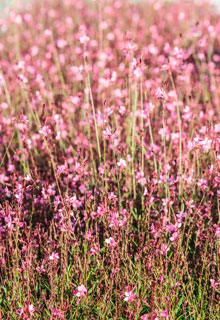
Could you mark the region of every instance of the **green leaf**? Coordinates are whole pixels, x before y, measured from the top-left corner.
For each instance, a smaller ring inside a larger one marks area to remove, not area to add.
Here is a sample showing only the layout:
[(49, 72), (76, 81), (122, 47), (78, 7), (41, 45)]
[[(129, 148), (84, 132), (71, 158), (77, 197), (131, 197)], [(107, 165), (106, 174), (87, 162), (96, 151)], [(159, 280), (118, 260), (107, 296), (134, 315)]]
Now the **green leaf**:
[(181, 297), (176, 307), (175, 314), (179, 314), (178, 313), (181, 307), (183, 301), (183, 297)]

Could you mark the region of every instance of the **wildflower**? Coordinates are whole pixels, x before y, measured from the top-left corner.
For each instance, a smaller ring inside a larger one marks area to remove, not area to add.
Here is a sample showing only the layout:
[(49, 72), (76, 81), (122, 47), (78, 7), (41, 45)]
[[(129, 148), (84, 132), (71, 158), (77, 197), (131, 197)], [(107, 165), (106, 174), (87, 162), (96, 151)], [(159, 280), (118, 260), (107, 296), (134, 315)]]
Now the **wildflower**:
[(168, 312), (169, 311), (165, 310), (161, 312), (160, 315), (161, 317), (166, 319), (167, 320), (169, 319)]
[(207, 138), (207, 137), (203, 140), (199, 141), (198, 145), (202, 147), (202, 149), (206, 152), (210, 151), (210, 150), (212, 146), (212, 140)]
[(79, 38), (80, 43), (82, 44), (86, 44), (90, 39), (87, 35), (82, 33)]
[(147, 103), (143, 106), (145, 107), (145, 111), (148, 115), (148, 113), (153, 111), (155, 109), (155, 105), (153, 103), (149, 102), (150, 103)]
[(50, 255), (49, 259), (52, 261), (55, 261), (59, 259), (59, 254), (58, 253), (54, 253), (54, 252)]
[(141, 318), (141, 320), (148, 320), (149, 318), (150, 317), (146, 314), (144, 314)]
[(35, 308), (34, 308), (33, 304), (31, 304), (28, 306), (28, 310), (30, 314), (33, 314), (35, 312)]
[(197, 183), (198, 186), (203, 190), (207, 189), (208, 188), (207, 181), (206, 179), (199, 179)]
[(57, 39), (57, 47), (61, 49), (65, 47), (67, 45), (67, 41), (63, 39), (59, 39), (58, 41)]
[(31, 179), (32, 179), (30, 174), (27, 174), (24, 179), (26, 181), (31, 181)]
[(77, 199), (76, 195), (72, 195), (74, 196), (70, 198), (69, 201), (72, 207), (75, 209), (79, 208), (81, 206), (81, 202)]
[(4, 190), (6, 196), (10, 198), (11, 197), (11, 193), (8, 188), (7, 186)]
[(124, 169), (126, 166), (126, 161), (125, 160), (121, 158), (117, 163), (117, 166), (122, 169)]
[(112, 247), (115, 247), (116, 246), (116, 242), (115, 242), (114, 238), (111, 237), (107, 239), (104, 241)]
[(100, 249), (99, 246), (97, 246), (96, 244), (94, 245), (93, 246), (90, 250), (90, 255), (92, 256), (99, 252)]
[(20, 70), (24, 70), (26, 62), (25, 64), (25, 61), (21, 60), (17, 62), (14, 66), (14, 70), (16, 71)]
[(143, 171), (139, 171), (138, 173), (137, 171), (136, 178), (139, 184), (140, 183), (141, 185), (145, 185), (146, 183), (146, 178), (144, 176), (144, 172)]
[(23, 307), (21, 308), (16, 310), (16, 314), (20, 313), (19, 314), (20, 318), (24, 313), (24, 308)]
[(140, 66), (140, 65), (134, 57), (131, 64), (131, 70), (132, 76), (136, 79), (142, 78), (141, 77), (143, 72)]
[(115, 82), (117, 79), (117, 72), (115, 71), (113, 71), (111, 77), (111, 82)]
[(52, 310), (52, 316), (56, 318), (57, 320), (57, 318), (64, 319), (64, 312), (57, 308), (56, 308)]
[(78, 297), (84, 297), (86, 295), (87, 291), (87, 290), (83, 284), (79, 286), (78, 285), (77, 292), (74, 294)]
[(4, 219), (6, 223), (6, 225), (9, 229), (13, 229), (13, 225), (14, 227), (13, 222), (13, 221), (10, 215), (7, 216), (6, 215)]
[(52, 31), (48, 29), (45, 29), (44, 32), (45, 37), (48, 37), (46, 38), (51, 37), (52, 33)]
[(167, 95), (163, 88), (161, 87), (159, 87), (156, 91), (156, 97), (160, 100), (166, 100), (167, 99)]
[(119, 107), (119, 113), (122, 115), (124, 115), (126, 111), (126, 107), (122, 105)]
[(3, 76), (4, 75), (0, 75), (0, 85), (4, 85), (5, 84), (5, 80)]
[(36, 269), (39, 273), (43, 273), (47, 271), (44, 269), (44, 264), (43, 264), (40, 266), (36, 267)]
[(169, 250), (169, 246), (167, 244), (163, 243), (161, 246), (161, 252), (164, 256)]
[(51, 129), (47, 126), (43, 126), (39, 131), (39, 133), (43, 135), (43, 137), (47, 137), (47, 135), (51, 133)]
[(129, 302), (133, 300), (136, 296), (133, 292), (133, 290), (128, 291), (128, 288), (126, 288), (127, 290), (125, 292), (125, 296), (124, 301)]
[(170, 236), (170, 241), (173, 242), (177, 239), (178, 235), (177, 231), (176, 233), (175, 231), (171, 237)]
[(8, 109), (8, 104), (6, 102), (2, 102), (4, 103), (1, 103), (0, 107), (2, 107), (0, 108), (4, 110)]
[(213, 289), (217, 289), (216, 288), (220, 283), (220, 282), (217, 282), (213, 279), (210, 280), (211, 284), (211, 286)]
[(219, 226), (216, 230), (215, 235), (217, 238), (220, 238), (220, 228)]
[(28, 81), (26, 77), (22, 74), (18, 74), (17, 77), (18, 82), (22, 84), (26, 84)]
[(169, 63), (167, 64), (162, 65), (161, 70), (164, 71), (169, 71), (170, 70), (170, 66)]
[(110, 126), (107, 126), (105, 130), (103, 131), (103, 135), (106, 140), (110, 140), (112, 136), (113, 132), (112, 134), (112, 130)]

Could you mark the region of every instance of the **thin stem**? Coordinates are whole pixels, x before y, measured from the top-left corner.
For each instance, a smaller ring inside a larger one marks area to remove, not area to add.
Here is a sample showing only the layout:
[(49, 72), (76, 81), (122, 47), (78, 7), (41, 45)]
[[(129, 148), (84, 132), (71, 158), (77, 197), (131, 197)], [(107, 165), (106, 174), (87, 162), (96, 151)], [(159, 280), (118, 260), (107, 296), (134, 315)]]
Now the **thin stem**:
[(132, 116), (132, 147), (131, 145), (132, 153), (132, 167), (133, 183), (133, 187), (134, 199), (136, 199), (136, 193), (135, 178), (135, 174), (134, 161), (136, 145), (135, 141), (136, 127), (136, 114), (138, 99), (138, 85), (136, 85), (134, 101), (133, 105)]

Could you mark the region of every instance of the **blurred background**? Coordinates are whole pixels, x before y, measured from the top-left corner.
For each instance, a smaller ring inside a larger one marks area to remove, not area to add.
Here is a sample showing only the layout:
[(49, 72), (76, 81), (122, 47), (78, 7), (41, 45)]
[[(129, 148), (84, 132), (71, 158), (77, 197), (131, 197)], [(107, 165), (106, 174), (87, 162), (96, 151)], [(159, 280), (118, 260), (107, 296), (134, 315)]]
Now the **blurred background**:
[[(31, 0), (0, 0), (0, 15), (2, 16), (7, 15), (7, 12), (9, 8), (13, 7), (22, 8), (30, 4)], [(220, 10), (220, 0), (210, 0), (210, 1), (216, 8), (216, 9)], [(148, 1), (146, 0), (132, 0), (135, 1)], [(186, 1), (184, 0), (170, 0), (173, 1)], [(198, 2), (203, 0), (197, 0)], [(32, 0), (35, 1), (37, 1), (36, 0)], [(37, 0), (38, 1), (40, 0)]]

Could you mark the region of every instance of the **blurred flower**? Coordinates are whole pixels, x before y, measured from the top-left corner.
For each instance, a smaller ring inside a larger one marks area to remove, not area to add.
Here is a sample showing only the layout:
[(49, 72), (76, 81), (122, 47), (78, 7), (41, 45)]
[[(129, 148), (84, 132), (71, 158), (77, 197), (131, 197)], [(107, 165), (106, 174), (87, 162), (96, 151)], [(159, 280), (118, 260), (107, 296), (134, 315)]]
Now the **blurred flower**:
[(87, 291), (86, 287), (82, 284), (83, 285), (78, 286), (77, 291), (75, 294), (77, 297), (84, 297), (86, 295)]
[(125, 296), (124, 301), (129, 302), (133, 300), (136, 296), (133, 292), (133, 290), (131, 290), (129, 291), (127, 286), (126, 290), (127, 289), (125, 292)]

